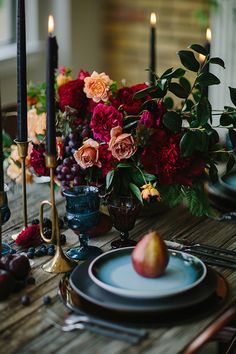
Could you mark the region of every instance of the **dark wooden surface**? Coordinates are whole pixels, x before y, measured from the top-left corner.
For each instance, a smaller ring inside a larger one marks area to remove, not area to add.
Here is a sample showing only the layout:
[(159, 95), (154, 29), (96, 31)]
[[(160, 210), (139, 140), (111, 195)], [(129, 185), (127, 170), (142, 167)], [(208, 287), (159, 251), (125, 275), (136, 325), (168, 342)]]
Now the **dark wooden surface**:
[[(22, 292), (11, 295), (7, 301), (0, 302), (0, 353), (39, 353), (66, 354), (70, 353), (103, 354), (141, 353), (150, 354), (171, 354), (180, 353), (188, 343), (210, 323), (219, 316), (220, 309), (205, 316), (203, 315), (201, 319), (191, 318), (188, 323), (168, 326), (155, 326), (150, 331), (149, 337), (140, 344), (133, 346), (124, 342), (111, 339), (84, 331), (76, 331), (68, 333), (62, 333), (60, 329), (54, 327), (47, 319), (47, 311), (48, 307), (43, 304), (43, 296), (47, 294), (51, 296), (53, 300), (50, 308), (61, 316), (68, 312), (57, 296), (59, 281), (62, 275), (49, 274), (43, 271), (41, 266), (48, 260), (48, 256), (33, 259), (32, 274), (36, 280), (36, 285), (28, 285)], [(166, 239), (170, 240), (177, 236), (183, 238), (213, 245), (226, 247), (230, 249), (236, 249), (236, 222), (221, 222), (205, 218), (198, 218), (191, 216), (183, 206), (152, 217), (140, 218), (131, 233), (132, 238), (138, 239), (150, 229), (155, 229)], [(22, 225), (22, 209), (21, 190), (16, 186), (14, 193), (8, 192), (9, 204), (12, 214), (11, 218), (3, 227), (3, 240), (10, 241), (12, 236)], [(28, 187), (27, 191), (28, 199), (28, 220), (38, 216), (40, 203), (44, 199), (49, 199), (49, 186), (36, 184)], [(226, 306), (236, 297), (236, 273), (231, 270), (215, 267), (228, 280), (230, 291)], [(105, 251), (109, 250), (111, 241), (117, 237), (117, 231), (112, 229), (108, 234), (94, 238), (89, 242), (93, 245), (99, 245)], [(68, 229), (66, 248), (77, 243), (77, 237)], [(31, 302), (30, 306), (24, 307), (20, 302), (21, 294), (30, 294)], [(63, 198), (57, 195), (57, 203), (59, 214), (63, 215), (65, 211)]]

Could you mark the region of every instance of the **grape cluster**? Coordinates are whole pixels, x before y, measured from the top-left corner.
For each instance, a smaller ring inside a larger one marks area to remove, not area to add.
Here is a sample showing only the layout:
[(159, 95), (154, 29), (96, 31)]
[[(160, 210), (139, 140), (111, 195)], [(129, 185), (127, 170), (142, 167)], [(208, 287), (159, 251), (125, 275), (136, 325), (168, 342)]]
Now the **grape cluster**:
[(76, 186), (83, 184), (84, 180), (84, 173), (73, 157), (74, 152), (82, 145), (83, 135), (83, 131), (77, 130), (78, 131), (71, 132), (68, 136), (63, 139), (63, 157), (59, 162), (56, 169), (56, 179), (60, 182), (61, 186), (62, 192), (67, 189), (71, 187)]

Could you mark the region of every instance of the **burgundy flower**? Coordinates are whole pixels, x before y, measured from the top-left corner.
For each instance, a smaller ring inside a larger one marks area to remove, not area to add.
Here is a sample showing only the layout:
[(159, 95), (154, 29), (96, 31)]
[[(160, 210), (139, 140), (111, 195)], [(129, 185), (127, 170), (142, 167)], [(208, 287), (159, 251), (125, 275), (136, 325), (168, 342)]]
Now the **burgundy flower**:
[(59, 87), (58, 91), (59, 99), (59, 105), (61, 110), (64, 111), (66, 106), (69, 106), (77, 110), (80, 116), (86, 113), (87, 109), (88, 100), (83, 90), (84, 85), (84, 81), (80, 79), (76, 79), (68, 82), (65, 84)]
[(15, 241), (15, 243), (19, 246), (26, 248), (31, 246), (35, 247), (42, 243), (42, 239), (40, 235), (40, 228), (38, 224), (36, 225), (32, 225), (27, 227), (23, 230), (20, 233), (17, 237)]
[(33, 148), (30, 155), (30, 164), (36, 174), (40, 176), (45, 176), (49, 175), (49, 171), (46, 167), (45, 162), (45, 156), (44, 158), (45, 150), (45, 145), (43, 144), (33, 144)]
[(139, 126), (140, 124), (145, 126), (147, 128), (153, 128), (155, 124), (153, 123), (155, 123), (153, 115), (148, 111), (143, 111), (141, 115), (139, 120), (138, 125)]
[(111, 151), (108, 150), (108, 144), (101, 144), (99, 147), (99, 156), (101, 163), (102, 178), (103, 177), (105, 177), (109, 171), (113, 169), (115, 167), (114, 162), (117, 162), (117, 160), (112, 156)]
[(86, 79), (85, 78), (90, 76), (89, 72), (87, 71), (85, 71), (81, 69), (79, 72), (78, 77), (77, 75), (77, 79), (82, 80)]
[(141, 106), (146, 100), (151, 98), (147, 96), (141, 99), (135, 100), (133, 98), (134, 94), (139, 91), (144, 89), (147, 88), (147, 84), (137, 84), (130, 87), (124, 87), (118, 90), (118, 91), (115, 97), (109, 97), (109, 99), (113, 105), (117, 108), (121, 106), (123, 107), (124, 111), (128, 114), (138, 114), (139, 111)]
[(158, 175), (159, 182), (166, 185), (175, 184), (179, 184), (191, 186), (194, 178), (199, 176), (203, 173), (205, 165), (204, 160), (196, 156), (190, 156), (185, 158), (181, 156), (179, 144), (181, 138), (180, 134), (169, 135), (166, 131), (159, 129), (151, 136), (149, 143), (142, 153), (141, 160), (145, 170), (149, 173)]
[(108, 142), (110, 139), (110, 132), (112, 128), (119, 126), (123, 127), (123, 116), (115, 107), (106, 105), (101, 103), (94, 108), (94, 109), (92, 117), (90, 124), (91, 130), (92, 128), (94, 138), (99, 140), (102, 141)]

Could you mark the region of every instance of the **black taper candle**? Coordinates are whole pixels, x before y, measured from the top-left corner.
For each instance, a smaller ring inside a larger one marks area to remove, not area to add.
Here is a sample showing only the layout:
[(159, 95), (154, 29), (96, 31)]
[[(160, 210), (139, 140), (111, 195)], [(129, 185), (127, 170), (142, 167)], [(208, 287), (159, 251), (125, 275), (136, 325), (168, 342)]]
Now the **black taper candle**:
[(150, 85), (154, 85), (156, 81), (154, 73), (156, 72), (156, 47), (155, 49), (156, 41), (156, 17), (155, 13), (152, 13), (150, 19), (150, 58), (149, 69), (150, 69), (149, 76), (149, 83)]
[(47, 65), (46, 72), (47, 70), (46, 81), (46, 109), (47, 113), (46, 136), (46, 153), (49, 155), (56, 155), (56, 137), (55, 116), (55, 87), (54, 89), (55, 81), (55, 69), (57, 65), (57, 50), (58, 50), (56, 38), (55, 36), (51, 36), (54, 28), (53, 18), (49, 16), (49, 35), (47, 41)]
[(26, 66), (26, 45), (25, 22), (25, 5), (24, 0), (17, 0), (17, 110), (18, 114), (17, 125), (17, 137), (19, 142), (27, 141), (27, 101)]
[(4, 180), (3, 163), (4, 159), (3, 154), (3, 148), (2, 127), (2, 116), (1, 99), (1, 93), (0, 96), (0, 192), (3, 191), (4, 191)]

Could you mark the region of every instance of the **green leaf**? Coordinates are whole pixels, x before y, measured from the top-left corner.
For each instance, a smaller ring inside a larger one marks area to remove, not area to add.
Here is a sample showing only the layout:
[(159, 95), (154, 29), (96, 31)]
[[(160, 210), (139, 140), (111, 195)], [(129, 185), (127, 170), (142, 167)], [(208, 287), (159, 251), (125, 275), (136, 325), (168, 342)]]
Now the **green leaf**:
[(230, 97), (232, 102), (236, 107), (236, 88), (229, 87), (230, 93)]
[(218, 180), (218, 170), (216, 166), (212, 161), (210, 164), (209, 172), (209, 176), (212, 183), (216, 183)]
[(236, 147), (236, 131), (233, 129), (228, 129), (230, 140), (234, 148)]
[(3, 146), (5, 146), (3, 147), (10, 148), (13, 143), (13, 142), (10, 136), (4, 131), (2, 132)]
[(165, 113), (163, 117), (163, 123), (167, 128), (173, 132), (178, 132), (181, 130), (182, 124), (182, 120), (180, 115), (174, 111), (169, 111)]
[(194, 215), (199, 217), (204, 215), (209, 216), (211, 212), (211, 207), (210, 209), (208, 198), (206, 194), (204, 189), (204, 185), (201, 183), (196, 183), (189, 187), (184, 187), (184, 188), (187, 204), (191, 213)]
[(157, 80), (157, 86), (163, 91), (164, 89), (165, 91), (167, 87), (167, 83), (169, 81), (165, 78), (163, 79), (161, 79)]
[(131, 183), (129, 183), (130, 190), (132, 191), (132, 192), (143, 205), (143, 200), (140, 190), (135, 184)]
[(174, 102), (172, 98), (168, 96), (169, 97), (165, 97), (164, 100), (164, 104), (167, 109), (172, 109), (174, 106)]
[(220, 118), (220, 124), (223, 126), (227, 126), (232, 124), (232, 118), (229, 114), (223, 113)]
[(220, 80), (213, 74), (208, 72), (202, 72), (198, 77), (196, 81), (196, 84), (198, 84), (203, 87), (207, 87), (211, 85), (216, 85), (220, 84)]
[(173, 68), (172, 66), (171, 68), (167, 69), (161, 76), (160, 78), (165, 78), (167, 76), (172, 72)]
[(194, 131), (195, 135), (196, 147), (195, 145), (196, 150), (201, 152), (208, 151), (208, 143), (209, 139), (207, 133), (204, 131)]
[(187, 71), (182, 68), (178, 68), (173, 71), (165, 75), (165, 77), (175, 78), (179, 78), (183, 76), (185, 73)]
[(187, 47), (193, 50), (198, 53), (203, 54), (201, 55), (207, 56), (208, 54), (207, 50), (202, 46), (198, 44), (192, 44)]
[(181, 185), (175, 184), (176, 185), (172, 185), (164, 186), (166, 185), (159, 186), (158, 190), (159, 190), (161, 197), (161, 202), (162, 202), (170, 206), (170, 207), (174, 207), (181, 203), (183, 199), (183, 194), (181, 190)]
[(121, 162), (117, 164), (117, 167), (120, 168), (130, 168), (133, 166), (131, 164), (123, 162)]
[(133, 100), (138, 99), (140, 99), (146, 97), (151, 91), (155, 90), (155, 86), (150, 86), (146, 88), (135, 93), (133, 97)]
[(234, 158), (233, 154), (230, 154), (227, 162), (226, 169), (226, 174), (227, 174), (231, 171), (234, 166), (235, 162), (235, 156)]
[(143, 175), (147, 182), (150, 182), (156, 180), (156, 176), (145, 172), (143, 172)]
[(223, 60), (221, 58), (217, 57), (212, 57), (211, 59), (210, 57), (209, 63), (214, 64), (220, 65), (221, 67), (225, 68), (225, 64)]
[(177, 54), (180, 58), (181, 62), (185, 68), (186, 68), (191, 71), (197, 72), (199, 69), (200, 65), (198, 61), (196, 59), (192, 51), (180, 50), (182, 51), (178, 51)]
[(106, 176), (106, 189), (110, 189), (109, 188), (111, 185), (115, 174), (115, 170), (114, 169), (110, 171), (109, 171), (107, 175)]
[(178, 97), (182, 98), (186, 98), (188, 97), (188, 93), (185, 90), (180, 84), (176, 83), (170, 83), (169, 86), (169, 91), (170, 91)]
[(198, 122), (200, 126), (204, 126), (207, 122), (209, 118), (211, 121), (211, 106), (207, 98), (208, 97), (202, 96), (200, 100), (197, 105), (197, 110), (196, 110)]
[(194, 151), (196, 146), (196, 142), (195, 135), (193, 131), (187, 131), (182, 137), (180, 143), (180, 149), (182, 156), (186, 157), (192, 155), (192, 154)]
[(185, 77), (181, 77), (179, 80), (180, 84), (185, 90), (188, 94), (191, 92), (191, 84)]

